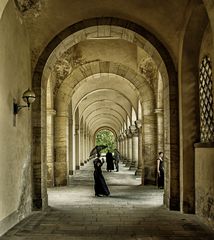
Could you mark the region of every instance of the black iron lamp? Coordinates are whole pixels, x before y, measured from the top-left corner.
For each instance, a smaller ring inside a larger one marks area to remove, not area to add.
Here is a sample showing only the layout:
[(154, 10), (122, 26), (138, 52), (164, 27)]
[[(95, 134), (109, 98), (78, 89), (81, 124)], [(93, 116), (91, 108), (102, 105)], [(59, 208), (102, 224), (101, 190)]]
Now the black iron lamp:
[(23, 93), (23, 94), (22, 98), (25, 103), (26, 101), (27, 105), (19, 105), (16, 103), (14, 103), (14, 114), (16, 114), (23, 108), (28, 107), (29, 110), (30, 105), (34, 102), (36, 97), (34, 92), (32, 90), (28, 89)]

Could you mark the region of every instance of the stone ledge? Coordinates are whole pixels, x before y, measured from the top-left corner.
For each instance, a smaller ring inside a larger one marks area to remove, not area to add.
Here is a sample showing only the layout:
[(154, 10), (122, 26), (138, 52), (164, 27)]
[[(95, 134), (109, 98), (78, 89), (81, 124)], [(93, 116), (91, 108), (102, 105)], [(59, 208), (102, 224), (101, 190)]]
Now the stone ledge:
[(196, 148), (214, 148), (214, 142), (207, 143), (197, 142), (199, 143), (195, 143), (194, 146)]

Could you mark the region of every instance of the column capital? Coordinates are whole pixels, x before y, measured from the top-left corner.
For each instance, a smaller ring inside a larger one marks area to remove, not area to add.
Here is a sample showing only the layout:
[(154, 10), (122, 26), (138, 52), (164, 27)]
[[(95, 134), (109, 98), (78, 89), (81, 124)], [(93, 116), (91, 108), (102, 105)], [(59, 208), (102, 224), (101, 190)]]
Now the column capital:
[(63, 111), (65, 112), (60, 112), (56, 111), (56, 117), (67, 117), (68, 118), (69, 114), (68, 116), (68, 112)]
[(154, 113), (159, 114), (163, 114), (163, 108), (156, 108), (155, 110), (154, 108)]
[(120, 134), (120, 137), (122, 141), (125, 140), (126, 136), (126, 133), (124, 132)]
[(47, 114), (50, 115), (56, 115), (56, 110), (48, 108), (47, 110)]
[(136, 119), (135, 124), (138, 129), (142, 127), (142, 120), (137, 120)]
[(125, 133), (127, 138), (131, 138), (132, 137), (132, 133), (131, 133), (130, 129), (126, 129), (128, 130), (125, 130)]
[(130, 131), (132, 134), (136, 134), (138, 131), (138, 129), (136, 125), (131, 125), (130, 127)]
[(79, 128), (78, 130), (78, 134), (83, 134), (84, 131), (83, 128)]

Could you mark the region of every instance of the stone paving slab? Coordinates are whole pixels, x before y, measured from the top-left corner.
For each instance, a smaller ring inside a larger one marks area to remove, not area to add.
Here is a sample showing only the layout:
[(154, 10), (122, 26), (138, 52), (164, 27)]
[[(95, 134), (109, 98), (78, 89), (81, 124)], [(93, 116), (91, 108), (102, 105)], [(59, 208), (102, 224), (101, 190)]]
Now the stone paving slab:
[(135, 240), (214, 240), (214, 231), (201, 222), (197, 216), (184, 214), (174, 211), (168, 211), (163, 205), (163, 191), (154, 186), (140, 186), (140, 179), (135, 177), (133, 172), (121, 165), (119, 173), (102, 171), (109, 186), (111, 192), (111, 196), (98, 198), (94, 196), (93, 183), (93, 167), (91, 161), (69, 179), (70, 185), (67, 187), (53, 188), (48, 190), (50, 210), (46, 212), (36, 212), (18, 224), (6, 234), (0, 238), (0, 240), (84, 240), (117, 240), (115, 239)]

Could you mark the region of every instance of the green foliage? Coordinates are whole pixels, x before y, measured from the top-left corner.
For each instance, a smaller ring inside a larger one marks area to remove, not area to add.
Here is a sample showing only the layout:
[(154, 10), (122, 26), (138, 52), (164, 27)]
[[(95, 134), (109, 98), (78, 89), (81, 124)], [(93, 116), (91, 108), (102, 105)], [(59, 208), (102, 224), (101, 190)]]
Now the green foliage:
[(116, 144), (114, 135), (111, 131), (107, 130), (103, 130), (99, 131), (96, 135), (96, 145), (104, 145), (108, 146), (107, 148), (101, 151), (101, 152), (105, 153), (109, 150), (111, 153), (116, 148)]

